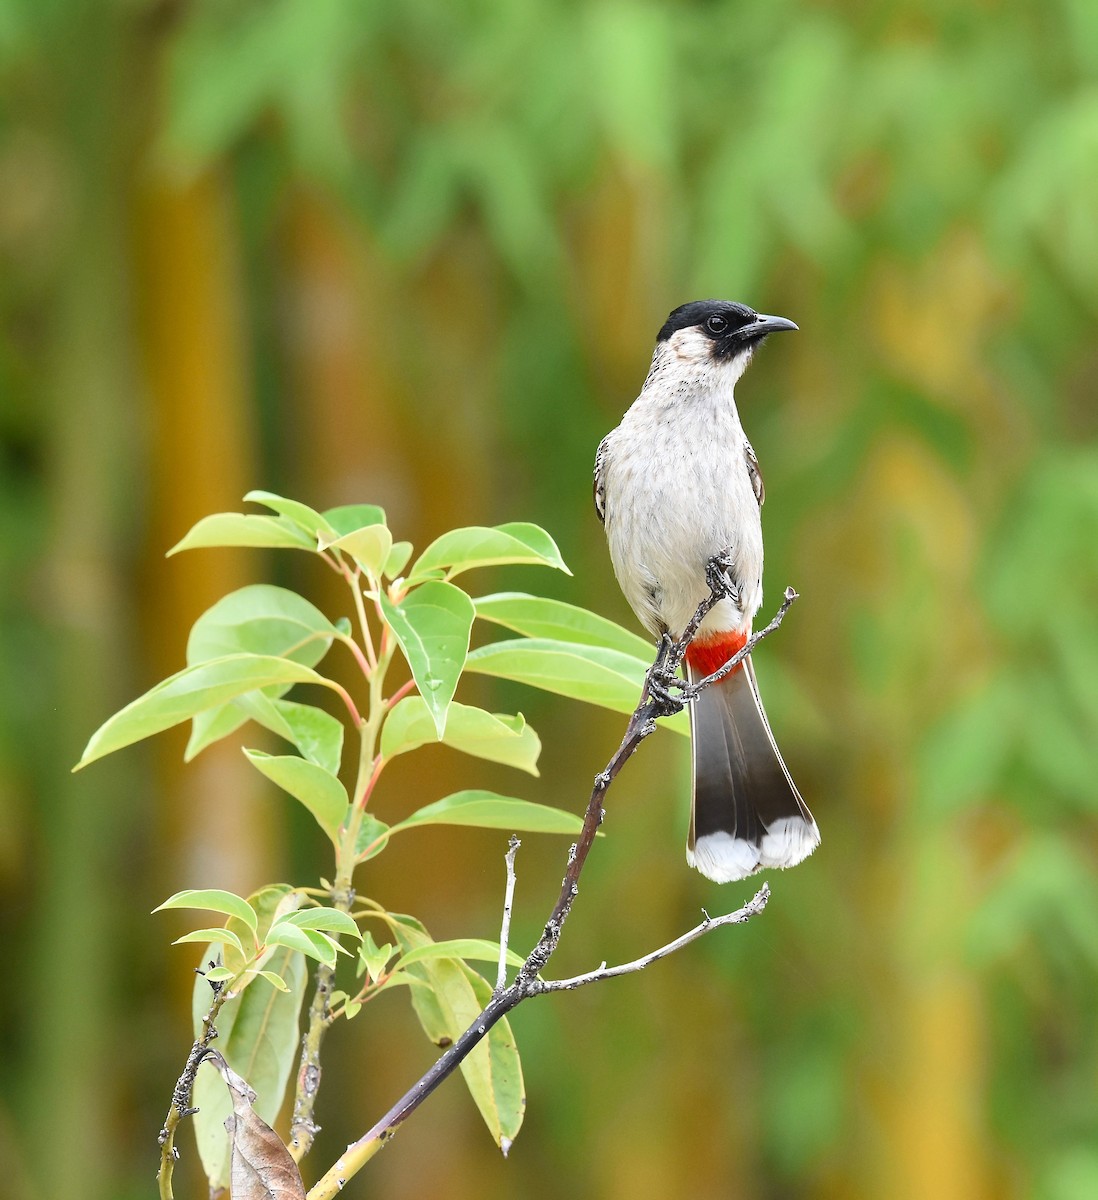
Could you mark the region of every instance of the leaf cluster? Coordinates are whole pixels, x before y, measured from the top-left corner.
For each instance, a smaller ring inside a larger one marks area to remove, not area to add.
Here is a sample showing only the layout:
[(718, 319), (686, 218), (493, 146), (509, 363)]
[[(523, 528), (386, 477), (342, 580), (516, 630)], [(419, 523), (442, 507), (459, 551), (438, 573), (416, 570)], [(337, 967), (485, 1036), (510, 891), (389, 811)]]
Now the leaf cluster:
[[(626, 713), (632, 710), (647, 668), (648, 643), (611, 622), (570, 604), (522, 592), (472, 596), (454, 580), (480, 567), (527, 563), (568, 571), (551, 536), (527, 522), (452, 530), (415, 555), (411, 543), (394, 540), (381, 508), (354, 504), (322, 512), (268, 492), (248, 494), (266, 513), (216, 513), (199, 521), (170, 552), (239, 545), (313, 553), (348, 585), (350, 615), (331, 618), (298, 593), (268, 584), (250, 584), (222, 598), (196, 620), (187, 643), (187, 665), (111, 716), (92, 737), (77, 767), (189, 720), (188, 759), (252, 722), (287, 742), (291, 751), (280, 755), (245, 747), (243, 753), (256, 770), (309, 813), (333, 846), (334, 878), (317, 886), (268, 885), (246, 898), (218, 888), (185, 889), (168, 898), (159, 909), (195, 909), (225, 918), (223, 925), (202, 924), (175, 941), (202, 944), (205, 968), (195, 983), (196, 1029), (208, 1005), (210, 983), (227, 989), (218, 1018), (222, 1056), (256, 1091), (255, 1113), (270, 1122), (281, 1105), (299, 1040), (298, 1024), (312, 962), (322, 1003), (311, 1007), (305, 1054), (319, 1053), (320, 1038), (333, 1021), (353, 1018), (380, 992), (403, 986), (430, 1041), (442, 1046), (456, 1039), (488, 1002), (494, 986), (470, 964), (501, 959), (499, 942), (469, 937), (436, 942), (418, 918), (390, 912), (354, 879), (356, 868), (385, 850), (393, 837), (432, 824), (576, 836), (582, 821), (572, 813), (474, 787), (428, 802), (389, 824), (372, 815), (369, 804), (388, 763), (433, 742), (535, 775), (541, 742), (521, 714), (494, 713), (454, 700), (463, 672), (490, 674)], [(505, 1018), (461, 1065), (470, 1091), (498, 1145), (508, 1146), (518, 1132), (525, 1104), (518, 1050)], [(223, 1186), (229, 1179), (231, 1149), (222, 1127), (231, 1101), (214, 1073), (198, 1075), (198, 1146), (212, 1186)], [(349, 653), (358, 667), (359, 684), (348, 689), (326, 672), (325, 658), (337, 646)], [(477, 622), (515, 635), (470, 649), (472, 629)], [(327, 690), (342, 707), (343, 720), (294, 689)], [(390, 692), (386, 676), (398, 653), (412, 678)], [(356, 969), (338, 975), (341, 957)]]

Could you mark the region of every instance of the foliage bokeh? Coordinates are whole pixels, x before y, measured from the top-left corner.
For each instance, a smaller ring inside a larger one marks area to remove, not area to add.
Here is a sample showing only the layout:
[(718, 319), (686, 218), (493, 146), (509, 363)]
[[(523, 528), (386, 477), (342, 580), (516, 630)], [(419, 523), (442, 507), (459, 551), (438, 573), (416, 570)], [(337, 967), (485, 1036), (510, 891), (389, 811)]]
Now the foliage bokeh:
[[(224, 591), (288, 567), (219, 551), (200, 563), (160, 557), (194, 520), (261, 486), (324, 505), (377, 502), (421, 545), (452, 525), (532, 519), (553, 532), (577, 578), (553, 581), (558, 595), (629, 623), (589, 506), (592, 450), (638, 389), (656, 327), (677, 302), (726, 295), (796, 318), (802, 333), (764, 351), (741, 388), (743, 414), (767, 479), (768, 595), (792, 582), (805, 597), (757, 662), (773, 723), (825, 838), (813, 860), (779, 878), (765, 918), (637, 978), (523, 1011), (516, 1020), (534, 1108), (509, 1162), (498, 1162), (460, 1088), (441, 1093), (377, 1161), (362, 1194), (811, 1197), (1090, 1197), (1098, 1188), (1098, 892), (1094, 822), (1098, 732), (1098, 417), (1098, 9), (1088, 0), (981, 4), (546, 0), (365, 5), (343, 0), (0, 3), (0, 922), (7, 950), (0, 1147), (13, 1195), (147, 1196), (159, 1122), (185, 1047), (190, 963), (145, 914), (170, 891), (200, 882), (245, 890), (311, 860), (310, 834), (252, 780), (238, 754), (213, 748), (185, 772), (168, 742), (69, 778), (87, 733), (128, 698), (181, 664), (188, 625)], [(704, 884), (682, 864), (686, 766), (666, 737), (624, 779), (564, 946), (577, 970), (638, 952), (691, 924), (699, 906), (734, 907), (743, 896)], [(369, 880), (390, 905), (492, 936), (502, 887), (502, 844), (449, 832)], [(324, 1144), (338, 1149), (407, 1085), (427, 1051), (394, 1005), (328, 1068)], [(525, 711), (544, 737), (543, 774), (527, 798), (577, 807), (619, 723), (514, 690), (495, 706)], [(531, 939), (561, 873), (551, 850), (522, 851), (516, 936)], [(441, 748), (401, 786), (429, 800), (462, 774)], [(326, 580), (285, 579), (323, 601)]]

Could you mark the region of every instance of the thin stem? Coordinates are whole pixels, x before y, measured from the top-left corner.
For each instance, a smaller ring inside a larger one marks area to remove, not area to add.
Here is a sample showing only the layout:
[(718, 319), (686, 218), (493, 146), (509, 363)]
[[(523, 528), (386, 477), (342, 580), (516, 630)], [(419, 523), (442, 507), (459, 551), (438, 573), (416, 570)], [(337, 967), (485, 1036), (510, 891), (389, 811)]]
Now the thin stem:
[(386, 762), (382, 755), (378, 754), (374, 759), (370, 774), (362, 790), (361, 795), (356, 794), (355, 805), (361, 810), (365, 810), (368, 805), (369, 799)]
[[(371, 631), (367, 620), (360, 579), (360, 573), (357, 569), (353, 571), (347, 566), (346, 562), (341, 562), (342, 572), (351, 590), (368, 661), (371, 669), (376, 668), (378, 659), (375, 653)], [(368, 678), (371, 672), (366, 672)]]
[(506, 872), (506, 884), (500, 940), (500, 951), (495, 992), (502, 993), (506, 983), (506, 975), (507, 957), (514, 892), (516, 883), (515, 862), (517, 852), (521, 845), (520, 839), (513, 833), (509, 840), (509, 848), (505, 856)]
[[(357, 777), (352, 795), (355, 799), (342, 832), (336, 855), (336, 874), (331, 893), (332, 907), (350, 913), (356, 899), (352, 879), (356, 861), (357, 843), (367, 801), (384, 765), (384, 760), (376, 752), (377, 739), (386, 711), (382, 691), (385, 674), (391, 659), (391, 653), (381, 655), (368, 672), (369, 704), (365, 720), (356, 720), (360, 740)], [(304, 1037), (291, 1128), (290, 1154), (298, 1163), (310, 1150), (319, 1127), (313, 1117), (322, 1074), (320, 1051), (325, 1034), (335, 1017), (330, 1006), (330, 997), (334, 988), (335, 967), (319, 964), (316, 973), (316, 984), (309, 1009), (309, 1019)], [(363, 630), (368, 634), (357, 581), (354, 586)]]
[(396, 706), (399, 701), (416, 690), (416, 684), (414, 679), (409, 679), (388, 698), (386, 702), (386, 707), (390, 709)]
[(357, 642), (351, 636), (346, 636), (339, 639), (350, 651), (356, 660), (363, 675), (368, 679), (372, 669), (370, 662)]
[(327, 686), (339, 695), (348, 711), (354, 725), (357, 729), (363, 725), (363, 720), (353, 699), (350, 694), (343, 686), (332, 680), (325, 680)]
[(384, 972), (378, 978), (372, 980), (367, 979), (357, 993), (331, 1010), (333, 1019), (344, 1014), (348, 1003), (354, 1002), (360, 1005), (364, 1005), (381, 993), (385, 985), (392, 976), (393, 972)]

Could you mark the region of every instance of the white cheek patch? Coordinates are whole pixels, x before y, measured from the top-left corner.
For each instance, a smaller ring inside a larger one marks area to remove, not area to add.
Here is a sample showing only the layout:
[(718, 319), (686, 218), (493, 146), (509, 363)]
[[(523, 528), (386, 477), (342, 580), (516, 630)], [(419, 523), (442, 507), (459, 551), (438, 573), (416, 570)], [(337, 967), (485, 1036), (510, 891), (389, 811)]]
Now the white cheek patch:
[(701, 363), (707, 363), (710, 359), (713, 342), (696, 328), (678, 329), (671, 337), (668, 344), (675, 357), (682, 362)]
[[(668, 341), (667, 345), (673, 361), (679, 364), (689, 364), (704, 371), (711, 381), (711, 385), (733, 387), (742, 376), (754, 353), (754, 346), (745, 347), (731, 357), (723, 358), (714, 357), (714, 342), (697, 328), (677, 330)], [(667, 368), (661, 364), (662, 370)]]

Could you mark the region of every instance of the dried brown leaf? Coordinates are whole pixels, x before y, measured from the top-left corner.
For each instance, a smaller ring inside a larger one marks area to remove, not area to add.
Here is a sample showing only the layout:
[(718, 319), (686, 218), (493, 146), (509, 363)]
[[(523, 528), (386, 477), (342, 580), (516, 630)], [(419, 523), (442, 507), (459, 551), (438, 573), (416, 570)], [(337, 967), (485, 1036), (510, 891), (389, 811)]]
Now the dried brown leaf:
[(204, 1059), (219, 1071), (229, 1090), (234, 1112), (225, 1123), (231, 1139), (231, 1156), (230, 1179), (232, 1200), (305, 1200), (305, 1189), (298, 1169), (281, 1138), (254, 1112), (253, 1105), (256, 1095), (245, 1079), (230, 1068), (222, 1055), (215, 1051), (209, 1051)]

